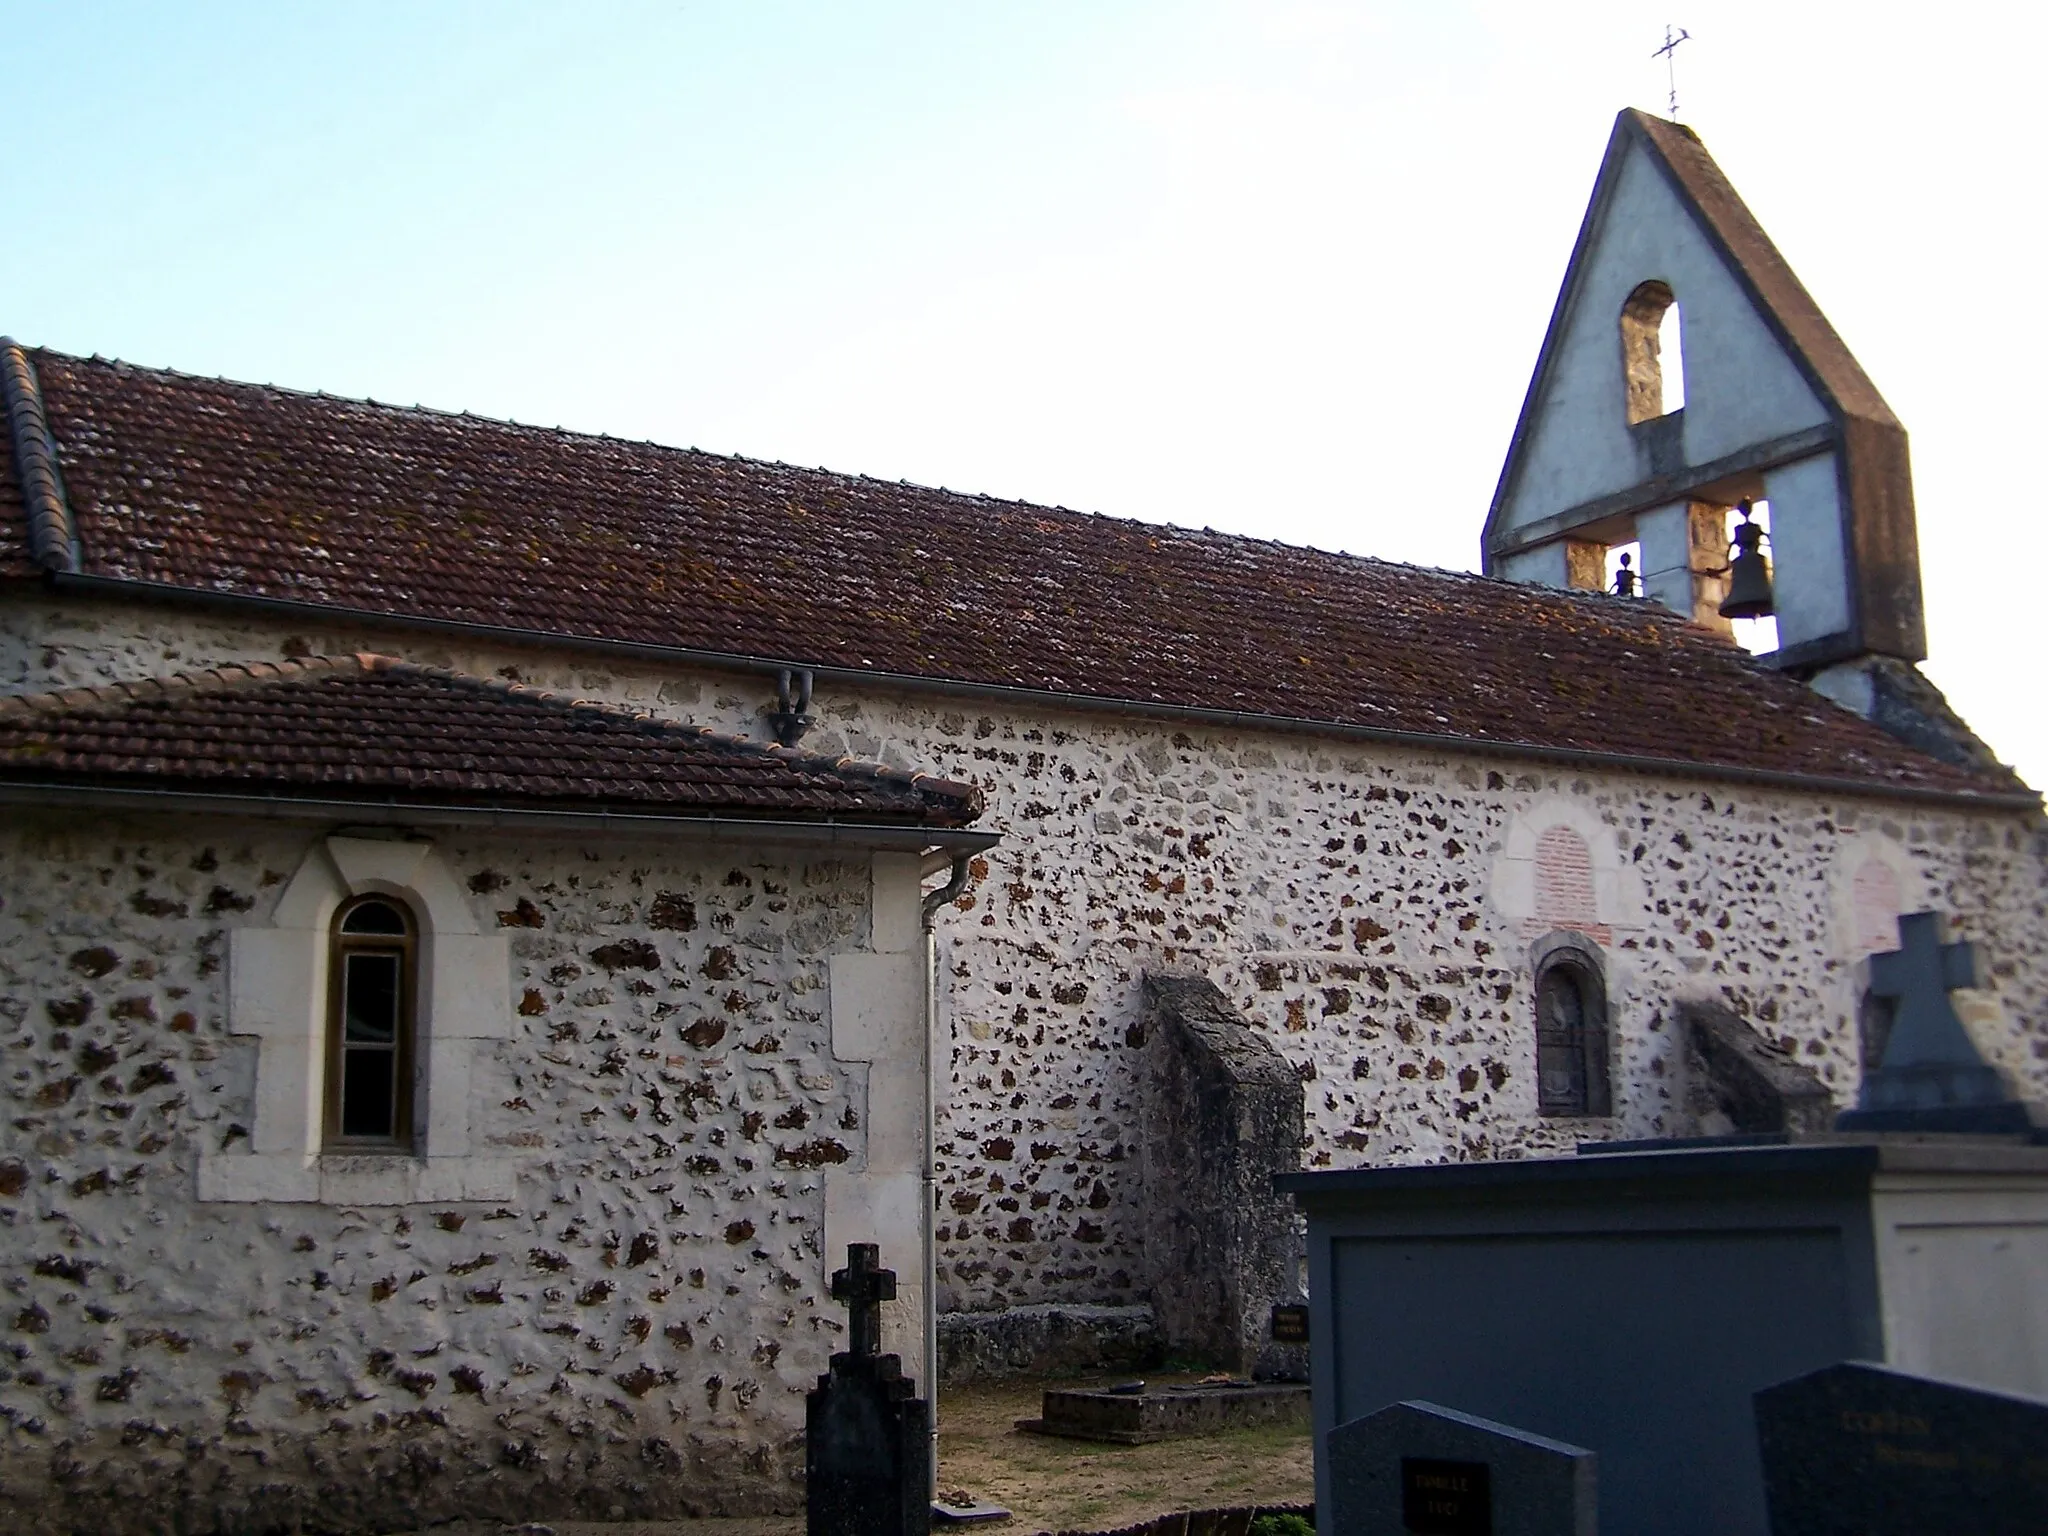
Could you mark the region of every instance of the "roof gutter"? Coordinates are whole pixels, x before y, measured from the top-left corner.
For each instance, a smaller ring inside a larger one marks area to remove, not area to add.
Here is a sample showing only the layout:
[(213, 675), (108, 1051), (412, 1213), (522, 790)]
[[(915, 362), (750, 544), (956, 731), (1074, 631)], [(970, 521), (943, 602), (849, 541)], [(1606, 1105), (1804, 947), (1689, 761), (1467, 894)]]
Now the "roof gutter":
[(767, 657), (384, 612), (305, 601), (69, 572), (51, 572), (46, 579), (54, 590), (82, 595), (262, 613), (328, 623), (343, 622), (457, 636), (511, 646), (563, 649), (777, 676), (785, 670), (806, 670), (816, 678), (947, 696), (1015, 701), (1091, 713), (1130, 714), (1201, 725), (1319, 736), (1341, 740), (1767, 787), (1984, 810), (2040, 811), (2042, 802), (2038, 792), (1981, 792), (1886, 784), (1866, 780), (1462, 736), (1414, 732), (1313, 719), (831, 665), (792, 658)]
[(918, 851), (942, 849), (960, 859), (996, 845), (1001, 834), (957, 828), (848, 822), (806, 822), (710, 816), (662, 815), (604, 810), (578, 811), (495, 805), (469, 806), (167, 790), (0, 779), (0, 805), (91, 810), (224, 815), (285, 821), (394, 826), (441, 826), (521, 831), (552, 831), (579, 835), (662, 836), (702, 842), (763, 843), (807, 848)]

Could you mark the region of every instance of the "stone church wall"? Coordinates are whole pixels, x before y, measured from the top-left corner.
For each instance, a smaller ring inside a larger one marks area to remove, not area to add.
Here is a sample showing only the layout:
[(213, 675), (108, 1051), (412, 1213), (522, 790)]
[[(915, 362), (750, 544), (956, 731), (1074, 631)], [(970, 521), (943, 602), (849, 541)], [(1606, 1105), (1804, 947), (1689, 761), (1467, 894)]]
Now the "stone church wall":
[[(1569, 1150), (1577, 1140), (1689, 1131), (1679, 1000), (1717, 1000), (1812, 1068), (1845, 1104), (1853, 1098), (1859, 1064), (1858, 967), (1899, 912), (1935, 906), (1982, 947), (1990, 985), (1960, 1003), (1984, 1050), (2036, 1097), (2048, 1097), (2048, 847), (2030, 816), (1530, 764), (1507, 759), (1218, 728), (821, 682), (808, 747), (911, 765), (981, 784), (1004, 843), (975, 865), (975, 884), (938, 922), (949, 1047), (938, 1133), (940, 1305), (949, 1309), (1142, 1301), (1154, 1261), (1140, 1242), (1138, 1032), (1142, 972), (1205, 974), (1301, 1073), (1307, 1087), (1307, 1166), (1514, 1156)], [(763, 737), (772, 680), (379, 633), (70, 604), (0, 610), (0, 685), (34, 687), (300, 652), (379, 649), (490, 676), (503, 670), (572, 695), (630, 702)], [(1613, 1117), (1591, 1121), (1537, 1114), (1532, 954), (1559, 932), (1584, 934), (1600, 947), (1613, 1026)]]
[(444, 834), (434, 846), (485, 931), (509, 939), (511, 1020), (469, 1063), (471, 1147), (513, 1171), (503, 1198), (399, 1205), (194, 1199), (199, 1156), (247, 1150), (260, 1065), (229, 993), (239, 928), (261, 923), (319, 837), (279, 823), (10, 812), (0, 839), (0, 1039), (5, 1041), (7, 1113), (0, 1135), (0, 1494), (16, 1529), (250, 1528), (395, 1528), (458, 1517), (789, 1509), (800, 1497), (802, 1399), (843, 1328), (821, 1284), (826, 1179), (865, 1156), (865, 1069), (833, 1061), (826, 1014), (831, 956), (862, 946), (870, 918), (869, 865), (653, 845)]

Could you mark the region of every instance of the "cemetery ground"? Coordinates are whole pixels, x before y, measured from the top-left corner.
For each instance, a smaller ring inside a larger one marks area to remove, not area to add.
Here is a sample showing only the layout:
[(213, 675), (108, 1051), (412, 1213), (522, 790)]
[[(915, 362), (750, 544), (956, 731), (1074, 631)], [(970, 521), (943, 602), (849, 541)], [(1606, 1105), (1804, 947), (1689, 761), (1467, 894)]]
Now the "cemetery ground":
[[(948, 1387), (941, 1394), (940, 1484), (943, 1491), (962, 1490), (1012, 1510), (1012, 1520), (956, 1530), (1022, 1536), (1049, 1531), (1111, 1531), (1166, 1513), (1247, 1505), (1306, 1504), (1314, 1499), (1311, 1439), (1307, 1425), (1263, 1426), (1204, 1436), (1127, 1446), (1033, 1435), (1015, 1430), (1016, 1419), (1037, 1417), (1045, 1388), (1108, 1385), (1122, 1377), (1022, 1379)], [(557, 1536), (801, 1536), (805, 1524), (801, 1514), (783, 1518), (614, 1522), (546, 1521)], [(430, 1536), (496, 1536), (519, 1527), (493, 1521), (435, 1526)], [(1149, 1374), (1147, 1380), (1161, 1385), (1196, 1377)]]

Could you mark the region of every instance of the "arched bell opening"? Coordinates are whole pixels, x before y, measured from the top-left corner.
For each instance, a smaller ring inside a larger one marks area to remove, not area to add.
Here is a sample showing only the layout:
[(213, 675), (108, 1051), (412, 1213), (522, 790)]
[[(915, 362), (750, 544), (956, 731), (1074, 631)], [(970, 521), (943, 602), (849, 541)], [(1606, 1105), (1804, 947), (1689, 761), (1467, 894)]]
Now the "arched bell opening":
[(1668, 416), (1683, 408), (1685, 402), (1681, 312), (1671, 288), (1660, 280), (1649, 280), (1635, 287), (1622, 307), (1620, 323), (1627, 420), (1630, 426)]

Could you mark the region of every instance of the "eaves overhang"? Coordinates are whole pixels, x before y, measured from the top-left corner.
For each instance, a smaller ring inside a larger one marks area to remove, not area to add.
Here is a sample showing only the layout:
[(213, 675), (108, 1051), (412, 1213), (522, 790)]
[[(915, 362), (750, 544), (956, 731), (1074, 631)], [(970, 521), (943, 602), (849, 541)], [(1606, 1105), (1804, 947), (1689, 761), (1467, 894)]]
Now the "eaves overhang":
[(532, 807), (490, 802), (456, 803), (403, 799), (254, 794), (0, 777), (0, 806), (96, 811), (247, 817), (317, 825), (345, 824), (414, 827), (448, 827), (603, 836), (660, 837), (728, 845), (759, 844), (829, 850), (946, 851), (961, 854), (981, 852), (1000, 842), (1000, 833), (929, 825), (829, 820), (807, 821), (678, 813), (669, 815), (599, 805), (586, 808)]

